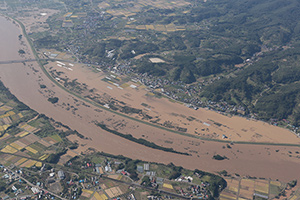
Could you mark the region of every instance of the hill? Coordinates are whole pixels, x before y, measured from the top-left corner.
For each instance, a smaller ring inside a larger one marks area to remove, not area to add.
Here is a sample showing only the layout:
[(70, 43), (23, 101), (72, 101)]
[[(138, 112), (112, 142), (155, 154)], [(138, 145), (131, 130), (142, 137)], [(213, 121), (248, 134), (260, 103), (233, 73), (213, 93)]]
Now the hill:
[[(298, 104), (299, 89), (299, 45), (300, 29), (299, 16), (300, 2), (296, 0), (238, 0), (208, 1), (204, 2), (191, 0), (169, 2), (160, 0), (150, 3), (144, 0), (130, 1), (78, 1), (62, 0), (63, 6), (56, 3), (49, 7), (62, 10), (46, 19), (50, 29), (43, 32), (29, 32), (37, 49), (55, 49), (59, 51), (71, 52), (80, 62), (98, 65), (103, 70), (111, 70), (111, 66), (116, 66), (121, 72), (137, 78), (146, 85), (155, 88), (162, 88), (165, 94), (175, 99), (198, 106), (209, 106), (216, 110), (227, 111), (229, 107), (231, 113), (251, 114), (260, 119), (278, 121), (286, 118), (298, 127), (300, 119)], [(149, 58), (158, 58), (163, 62), (154, 62)], [(71, 12), (66, 13), (65, 8)]]

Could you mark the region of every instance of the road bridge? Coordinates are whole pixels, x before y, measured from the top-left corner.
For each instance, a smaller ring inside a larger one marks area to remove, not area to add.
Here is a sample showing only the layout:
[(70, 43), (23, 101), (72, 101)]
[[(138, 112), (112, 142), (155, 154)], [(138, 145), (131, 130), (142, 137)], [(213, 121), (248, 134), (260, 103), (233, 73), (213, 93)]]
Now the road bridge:
[(10, 60), (0, 61), (0, 65), (5, 64), (21, 63), (28, 62), (33, 62), (38, 60), (35, 59), (26, 59), (22, 60)]
[(34, 59), (25, 59), (21, 60), (3, 60), (1, 61), (0, 59), (0, 65), (7, 64), (22, 63), (30, 62), (43, 61), (56, 61), (67, 62), (71, 63), (73, 62), (68, 60), (52, 59), (38, 59), (40, 60)]

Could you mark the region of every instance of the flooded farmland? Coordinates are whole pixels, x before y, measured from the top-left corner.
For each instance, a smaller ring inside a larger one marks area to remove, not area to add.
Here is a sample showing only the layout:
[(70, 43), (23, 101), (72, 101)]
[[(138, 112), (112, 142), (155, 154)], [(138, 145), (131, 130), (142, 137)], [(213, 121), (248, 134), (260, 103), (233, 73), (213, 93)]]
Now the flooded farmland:
[[(295, 179), (295, 175), (300, 173), (299, 165), (300, 161), (297, 155), (299, 147), (242, 144), (231, 145), (231, 148), (227, 148), (226, 144), (212, 141), (206, 141), (177, 134), (134, 121), (89, 104), (65, 91), (52, 82), (43, 72), (37, 62), (0, 64), (0, 77), (5, 86), (21, 101), (36, 111), (65, 124), (89, 139), (80, 139), (74, 136), (70, 137), (70, 139), (79, 141), (82, 146), (78, 149), (83, 151), (89, 147), (112, 154), (121, 154), (132, 158), (155, 162), (168, 163), (172, 162), (177, 165), (192, 169), (196, 168), (207, 171), (214, 172), (226, 170), (230, 173), (236, 173), (243, 175), (276, 179), (287, 181)], [(19, 26), (6, 18), (0, 16), (0, 62), (16, 61), (34, 58), (27, 42), (23, 36), (20, 40), (18, 35), (22, 34)], [(95, 125), (95, 121), (102, 122), (108, 125), (115, 123), (119, 123), (126, 124), (126, 132), (130, 132), (134, 137), (140, 137), (141, 133), (150, 141), (162, 146), (174, 148), (177, 151), (186, 152), (192, 154), (189, 156), (175, 154), (149, 148), (112, 134), (101, 129)], [(228, 157), (223, 161), (212, 160), (212, 156), (217, 154)], [(53, 104), (47, 100), (49, 98), (58, 97), (58, 103)], [(219, 114), (208, 111), (212, 118), (219, 115)], [(18, 50), (23, 50), (26, 54), (20, 54)], [(238, 121), (239, 122), (247, 123), (245, 121)]]

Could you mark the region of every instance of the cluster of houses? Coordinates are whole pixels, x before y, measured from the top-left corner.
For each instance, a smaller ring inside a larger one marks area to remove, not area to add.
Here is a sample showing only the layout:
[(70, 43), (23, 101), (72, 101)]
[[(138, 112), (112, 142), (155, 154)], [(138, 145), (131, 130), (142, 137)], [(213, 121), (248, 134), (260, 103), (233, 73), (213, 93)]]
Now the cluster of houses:
[[(35, 198), (33, 199), (40, 199), (45, 198), (50, 199), (54, 199), (54, 197), (46, 191), (42, 189), (44, 184), (40, 182), (38, 182), (33, 186), (29, 186), (28, 184), (25, 186), (20, 186), (24, 183), (26, 183), (26, 179), (24, 182), (23, 178), (22, 178), (24, 174), (22, 169), (14, 170), (14, 171), (7, 168), (0, 164), (0, 168), (4, 174), (2, 177), (4, 180), (8, 180), (6, 182), (9, 187), (15, 196), (15, 198), (11, 198), (11, 196), (7, 195), (1, 198), (0, 199), (20, 199), (22, 200)], [(31, 191), (33, 195), (29, 195), (27, 191), (27, 193), (24, 192), (28, 190)]]

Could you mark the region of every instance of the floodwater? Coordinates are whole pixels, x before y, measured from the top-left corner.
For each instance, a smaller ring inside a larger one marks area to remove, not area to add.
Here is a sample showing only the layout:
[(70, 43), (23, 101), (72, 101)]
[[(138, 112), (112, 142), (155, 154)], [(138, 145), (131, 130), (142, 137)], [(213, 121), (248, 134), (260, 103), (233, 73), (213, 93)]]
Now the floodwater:
[[(213, 172), (226, 170), (230, 173), (283, 180), (287, 181), (295, 179), (295, 175), (300, 173), (299, 165), (300, 161), (297, 157), (298, 147), (288, 147), (253, 145), (248, 145), (235, 144), (228, 148), (223, 143), (203, 141), (197, 139), (179, 135), (130, 120), (104, 110), (98, 109), (92, 105), (87, 106), (79, 99), (71, 95), (51, 82), (42, 71), (36, 62), (33, 62), (24, 64), (20, 63), (0, 65), (0, 79), (19, 100), (38, 112), (42, 113), (55, 120), (61, 122), (89, 138), (85, 141), (71, 135), (70, 139), (77, 140), (86, 146), (80, 146), (79, 150), (84, 150), (89, 147), (112, 154), (120, 154), (135, 159), (139, 159), (147, 161), (159, 162), (167, 164), (171, 162), (189, 169), (197, 169)], [(17, 60), (28, 58), (32, 58), (32, 52), (28, 49), (28, 45), (24, 38), (20, 41), (18, 37), (21, 33), (19, 27), (3, 17), (0, 17), (0, 61)], [(189, 152), (193, 156), (187, 156), (155, 150), (132, 142), (111, 134), (100, 129), (94, 124), (95, 120), (99, 122), (118, 123), (126, 124), (127, 132), (129, 127), (132, 129), (132, 135), (136, 136), (142, 133), (160, 146), (171, 147), (178, 151)], [(225, 155), (229, 159), (221, 161), (216, 161), (211, 158), (216, 154)], [(59, 102), (54, 105), (47, 100), (50, 97), (59, 97)], [(21, 57), (18, 53), (18, 49), (23, 49), (26, 53), (25, 57)], [(45, 89), (40, 89), (40, 84), (46, 85)]]

